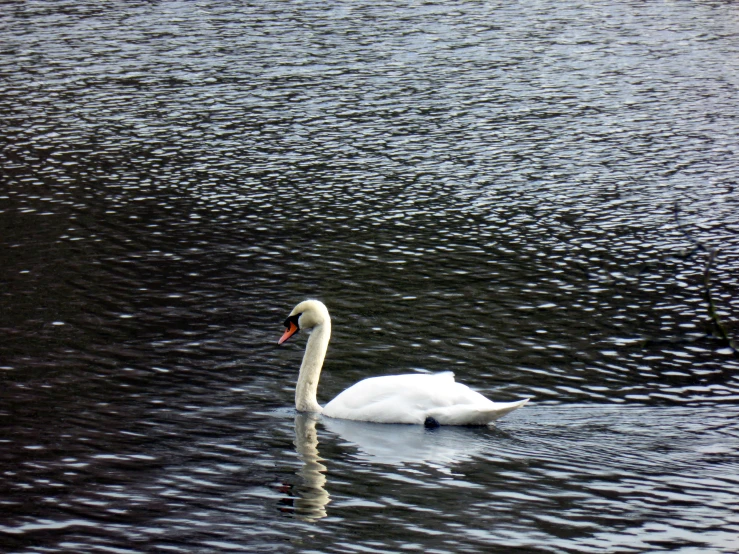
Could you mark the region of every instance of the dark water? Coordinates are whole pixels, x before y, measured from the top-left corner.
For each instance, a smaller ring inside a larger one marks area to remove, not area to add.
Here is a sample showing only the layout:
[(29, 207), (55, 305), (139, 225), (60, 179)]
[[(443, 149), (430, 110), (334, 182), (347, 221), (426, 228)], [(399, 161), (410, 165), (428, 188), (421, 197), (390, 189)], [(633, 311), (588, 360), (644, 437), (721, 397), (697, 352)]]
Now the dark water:
[[(466, 2), (462, 3), (8, 2), (0, 4), (0, 337), (0, 552), (549, 552), (736, 552), (739, 548), (739, 359), (730, 346), (739, 336), (739, 90), (739, 6), (731, 2)], [(323, 403), (363, 376), (453, 369), (459, 379), (501, 402), (531, 396), (532, 402), (491, 429), (442, 428), (437, 430), (312, 419), (292, 411), (293, 388), (304, 342), (276, 348), (282, 321), (294, 304), (307, 297), (320, 297), (333, 313), (334, 334), (318, 394)], [(710, 316), (705, 277), (718, 315)]]

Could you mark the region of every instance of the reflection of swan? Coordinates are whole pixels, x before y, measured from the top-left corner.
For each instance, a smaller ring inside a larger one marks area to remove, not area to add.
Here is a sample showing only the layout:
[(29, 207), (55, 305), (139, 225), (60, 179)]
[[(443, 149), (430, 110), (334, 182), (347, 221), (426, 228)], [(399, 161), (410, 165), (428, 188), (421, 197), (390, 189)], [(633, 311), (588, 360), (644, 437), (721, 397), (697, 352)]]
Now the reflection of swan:
[(322, 409), (316, 399), (317, 386), (331, 333), (331, 322), (328, 311), (324, 304), (316, 300), (306, 300), (294, 308), (285, 322), (286, 330), (278, 343), (281, 344), (301, 329), (313, 330), (308, 340), (297, 383), (295, 396), (296, 408), (302, 412), (318, 412), (330, 417), (384, 423), (400, 423), (425, 424), (429, 426), (448, 425), (485, 425), (524, 405), (529, 399), (508, 403), (495, 403), (464, 385), (455, 382), (453, 373), (447, 372), (429, 375), (417, 374), (376, 377), (363, 380), (341, 393)]
[(480, 453), (489, 445), (489, 430), (483, 431), (486, 437), (476, 437), (480, 432), (465, 428), (443, 428), (431, 430), (409, 425), (394, 425), (389, 430), (387, 425), (342, 419), (323, 418), (322, 422), (326, 429), (358, 447), (361, 452), (358, 456), (373, 462), (386, 464), (399, 465), (406, 463), (427, 463), (443, 465), (460, 462)]
[(294, 491), (297, 495), (293, 503), (296, 516), (309, 521), (322, 518), (327, 516), (325, 508), (331, 499), (324, 487), (326, 480), (326, 468), (321, 462), (317, 448), (318, 443), (317, 438), (315, 417), (308, 414), (298, 414), (295, 419), (295, 443), (296, 449), (303, 463), (302, 468), (297, 472), (303, 482)]

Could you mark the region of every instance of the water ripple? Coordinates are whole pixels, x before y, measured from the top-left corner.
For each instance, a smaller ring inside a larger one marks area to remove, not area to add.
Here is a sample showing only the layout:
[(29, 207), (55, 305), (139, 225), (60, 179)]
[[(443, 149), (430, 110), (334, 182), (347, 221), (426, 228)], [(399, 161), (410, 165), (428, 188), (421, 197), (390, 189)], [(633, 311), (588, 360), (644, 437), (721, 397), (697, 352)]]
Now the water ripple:
[[(2, 440), (0, 525), (10, 551), (167, 551), (478, 552), (575, 552), (697, 549), (736, 552), (737, 356), (709, 313), (705, 281), (726, 335), (736, 341), (739, 319), (736, 130), (737, 17), (731, 2), (568, 5), (545, 1), (527, 4), (326, 4), (308, 1), (292, 7), (202, 2), (145, 3), (11, 2), (1, 14), (0, 94), (3, 184), (0, 196), (1, 300), (0, 413), (10, 429)], [(289, 306), (308, 295), (326, 300), (334, 319), (334, 333), (319, 393), (322, 402), (367, 375), (446, 370), (498, 401), (532, 396), (533, 402), (492, 429), (400, 429), (301, 419), (290, 408), (302, 344), (274, 347)], [(718, 251), (708, 272), (707, 250)]]

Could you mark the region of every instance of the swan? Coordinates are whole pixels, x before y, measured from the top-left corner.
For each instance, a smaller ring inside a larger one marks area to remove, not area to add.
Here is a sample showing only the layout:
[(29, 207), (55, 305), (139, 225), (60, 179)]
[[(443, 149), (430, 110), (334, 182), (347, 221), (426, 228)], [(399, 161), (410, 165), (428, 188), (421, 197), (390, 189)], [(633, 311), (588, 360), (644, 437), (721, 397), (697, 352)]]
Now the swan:
[(448, 371), (434, 374), (407, 374), (366, 378), (342, 392), (323, 408), (318, 404), (316, 396), (319, 379), (331, 334), (331, 320), (326, 306), (318, 300), (306, 300), (296, 305), (284, 322), (286, 330), (278, 342), (279, 346), (302, 329), (310, 332), (301, 366), (295, 391), (295, 403), (297, 411), (319, 413), (332, 418), (384, 423), (422, 424), (428, 427), (436, 427), (440, 425), (486, 425), (527, 403), (529, 399), (506, 403), (494, 403), (481, 394), (460, 383), (455, 382), (453, 373)]

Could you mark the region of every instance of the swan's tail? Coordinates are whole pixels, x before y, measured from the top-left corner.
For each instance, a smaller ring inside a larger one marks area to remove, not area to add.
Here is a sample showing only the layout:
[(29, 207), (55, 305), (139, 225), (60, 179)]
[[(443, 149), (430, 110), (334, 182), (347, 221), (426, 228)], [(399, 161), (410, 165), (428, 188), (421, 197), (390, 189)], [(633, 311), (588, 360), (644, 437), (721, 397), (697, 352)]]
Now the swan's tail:
[(468, 404), (463, 404), (430, 410), (426, 416), (433, 418), (439, 425), (487, 425), (509, 413), (521, 407), (527, 403), (529, 399), (507, 403), (492, 403), (484, 405), (480, 407), (473, 407)]
[(486, 421), (485, 424), (490, 424), (501, 417), (525, 405), (529, 400), (528, 398), (523, 400), (509, 403), (496, 403), (495, 408), (490, 410), (491, 418)]

